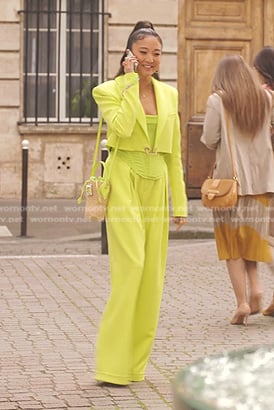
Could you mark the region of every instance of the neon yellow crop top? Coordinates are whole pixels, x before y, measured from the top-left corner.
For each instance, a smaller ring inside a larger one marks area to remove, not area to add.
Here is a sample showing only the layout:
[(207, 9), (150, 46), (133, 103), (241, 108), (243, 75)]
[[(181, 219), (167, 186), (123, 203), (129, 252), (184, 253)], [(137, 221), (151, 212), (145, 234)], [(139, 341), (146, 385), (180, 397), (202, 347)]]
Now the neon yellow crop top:
[[(129, 165), (132, 169), (136, 173), (144, 178), (153, 179), (157, 179), (164, 175), (165, 169), (165, 163), (163, 155), (159, 154), (148, 153), (139, 151), (127, 151), (118, 149), (117, 156)], [(150, 141), (150, 150), (153, 151), (155, 147), (155, 141), (158, 119), (158, 115), (146, 115), (147, 125), (148, 132)]]

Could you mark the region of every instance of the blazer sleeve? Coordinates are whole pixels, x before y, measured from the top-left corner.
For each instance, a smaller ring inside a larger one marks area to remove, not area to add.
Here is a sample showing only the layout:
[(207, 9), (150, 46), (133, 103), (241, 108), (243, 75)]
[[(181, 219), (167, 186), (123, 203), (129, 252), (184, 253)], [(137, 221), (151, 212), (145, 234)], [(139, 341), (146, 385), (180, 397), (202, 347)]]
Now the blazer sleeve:
[(188, 213), (187, 199), (185, 183), (184, 178), (183, 166), (181, 154), (181, 141), (180, 122), (178, 114), (176, 114), (175, 122), (174, 126), (173, 135), (172, 154), (165, 154), (165, 159), (168, 169), (169, 183), (171, 195), (172, 205), (172, 212), (173, 216), (187, 217)]
[(220, 97), (216, 94), (212, 94), (207, 101), (206, 110), (203, 127), (203, 132), (200, 140), (208, 149), (215, 150), (217, 147), (221, 137), (221, 113), (220, 108), (221, 106), (220, 101)]
[(133, 129), (135, 125), (137, 113), (136, 104), (139, 98), (139, 78), (137, 73), (128, 73), (119, 77), (115, 80), (105, 82), (92, 89), (92, 94), (101, 111), (103, 117), (106, 122), (109, 129), (115, 132), (115, 136), (123, 138), (129, 138), (132, 134)]

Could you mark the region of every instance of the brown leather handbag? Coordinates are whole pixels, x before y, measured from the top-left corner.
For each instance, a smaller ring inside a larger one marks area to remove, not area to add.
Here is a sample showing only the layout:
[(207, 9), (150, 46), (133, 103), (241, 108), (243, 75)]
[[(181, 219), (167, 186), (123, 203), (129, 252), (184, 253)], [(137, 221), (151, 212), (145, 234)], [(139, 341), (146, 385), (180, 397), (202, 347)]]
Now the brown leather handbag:
[(232, 146), (232, 140), (231, 138), (229, 121), (227, 112), (225, 112), (226, 124), (230, 150), (231, 159), (232, 163), (233, 175), (231, 179), (221, 179), (213, 178), (213, 167), (210, 174), (203, 183), (201, 187), (201, 197), (202, 203), (205, 207), (215, 209), (227, 209), (231, 208), (236, 205), (238, 197), (238, 180), (236, 172), (233, 153)]

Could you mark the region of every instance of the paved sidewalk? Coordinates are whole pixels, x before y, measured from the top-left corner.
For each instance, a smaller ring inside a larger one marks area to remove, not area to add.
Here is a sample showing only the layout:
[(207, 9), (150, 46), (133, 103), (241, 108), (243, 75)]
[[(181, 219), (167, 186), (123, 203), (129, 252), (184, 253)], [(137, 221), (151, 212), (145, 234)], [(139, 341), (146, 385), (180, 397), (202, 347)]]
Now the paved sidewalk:
[[(174, 408), (172, 384), (179, 371), (194, 360), (208, 355), (255, 345), (274, 343), (274, 319), (257, 315), (250, 318), (247, 327), (229, 325), (234, 308), (234, 298), (224, 263), (218, 262), (212, 232), (211, 214), (201, 207), (199, 201), (190, 202), (190, 221), (179, 234), (171, 229), (166, 277), (159, 327), (144, 382), (136, 383), (124, 388), (104, 388), (96, 386), (94, 379), (94, 349), (98, 325), (109, 291), (109, 276), (108, 255), (101, 255), (100, 224), (87, 222), (79, 218), (79, 211), (71, 201), (34, 201), (29, 211), (29, 220), (27, 237), (20, 237), (20, 222), (16, 221), (20, 209), (8, 201), (0, 201), (0, 226), (7, 227), (10, 237), (5, 229), (0, 230), (0, 310), (1, 314), (0, 341), (0, 410), (62, 410), (66, 409), (75, 410), (126, 410), (135, 409), (161, 410)], [(261, 271), (265, 291), (264, 306), (272, 297), (274, 279), (267, 266), (262, 264)]]
[[(273, 318), (268, 318), (258, 315), (251, 317), (247, 327), (231, 326), (229, 322), (234, 308), (234, 299), (224, 264), (217, 261), (214, 239), (201, 240), (170, 240), (166, 279), (159, 326), (145, 381), (122, 388), (104, 388), (96, 386), (93, 378), (94, 368), (94, 348), (98, 324), (109, 290), (108, 255), (101, 255), (100, 241), (90, 241), (90, 254), (62, 254), (36, 255), (34, 243), (32, 255), (0, 255), (1, 291), (0, 305), (1, 317), (0, 340), (0, 409), (7, 410), (22, 409), (26, 410), (51, 409), (89, 410), (134, 409), (164, 410), (173, 408), (173, 398), (172, 385), (174, 378), (182, 368), (203, 356), (255, 345), (272, 343), (274, 338)], [(267, 267), (262, 265), (261, 270), (265, 291), (265, 304), (271, 299), (274, 279)], [(80, 246), (76, 240), (75, 245)]]

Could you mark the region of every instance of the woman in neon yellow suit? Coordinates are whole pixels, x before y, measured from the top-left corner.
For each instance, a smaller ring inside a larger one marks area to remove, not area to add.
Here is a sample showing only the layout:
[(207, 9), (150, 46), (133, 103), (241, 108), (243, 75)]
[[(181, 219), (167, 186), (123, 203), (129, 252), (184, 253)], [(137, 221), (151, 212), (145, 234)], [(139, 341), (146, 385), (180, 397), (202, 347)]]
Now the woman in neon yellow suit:
[[(108, 129), (107, 142), (110, 154), (107, 160), (104, 173), (110, 172), (111, 189), (106, 220), (110, 261), (111, 291), (101, 322), (97, 342), (95, 379), (99, 382), (126, 385), (133, 381), (140, 381), (144, 379), (145, 370), (157, 328), (164, 278), (168, 245), (169, 203), (168, 180), (171, 190), (173, 222), (180, 228), (184, 223), (187, 213), (187, 203), (181, 157), (180, 130), (178, 114), (178, 94), (175, 88), (161, 82), (157, 79), (162, 49), (162, 40), (152, 28), (141, 28), (130, 35), (126, 51), (121, 61), (121, 68), (114, 80), (106, 81), (93, 89), (93, 96), (99, 107)], [(118, 150), (114, 157), (114, 149), (118, 144)]]

